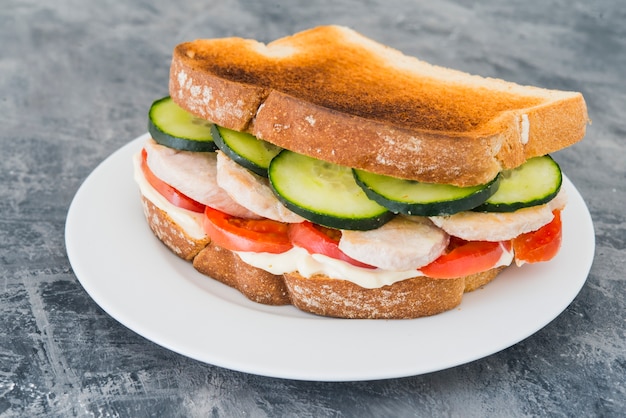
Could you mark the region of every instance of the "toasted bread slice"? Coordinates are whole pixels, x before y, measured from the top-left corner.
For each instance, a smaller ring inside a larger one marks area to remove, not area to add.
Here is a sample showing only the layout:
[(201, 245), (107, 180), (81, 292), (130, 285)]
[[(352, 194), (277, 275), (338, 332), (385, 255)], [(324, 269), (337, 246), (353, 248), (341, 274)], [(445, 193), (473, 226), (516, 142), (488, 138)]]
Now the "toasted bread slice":
[(415, 277), (376, 289), (365, 289), (351, 282), (321, 275), (305, 278), (297, 272), (280, 275), (275, 275), (247, 264), (235, 253), (211, 243), (208, 238), (200, 240), (192, 238), (169, 216), (146, 198), (142, 196), (146, 219), (156, 236), (179, 257), (192, 262), (197, 271), (238, 290), (251, 301), (268, 305), (281, 305), (292, 304), (301, 310), (315, 314), (343, 318), (400, 319), (414, 318), (433, 315), (452, 309), (461, 303), (463, 294), (486, 284), (497, 276), (503, 267), (457, 279), (432, 279), (424, 277)]
[(174, 51), (170, 75), (170, 94), (179, 105), (196, 115), (228, 128), (249, 132), (276, 145), (320, 159), (381, 174), (427, 182), (465, 186), (485, 183), (502, 170), (516, 167), (531, 157), (556, 151), (583, 139), (588, 121), (587, 110), (582, 94), (524, 86), (491, 78), (484, 78), (429, 64), (373, 41), (347, 28), (338, 26), (322, 26), (265, 44), (240, 38), (198, 40), (178, 45)]
[(504, 269), (500, 267), (465, 277), (453, 279), (433, 279), (421, 276), (404, 280), (380, 288), (366, 289), (348, 281), (338, 280), (321, 275), (306, 278), (297, 273), (289, 273), (284, 275), (293, 305), (304, 311), (326, 316), (357, 319), (407, 319), (434, 315), (454, 308), (460, 304), (464, 293), (474, 290), (488, 283)]

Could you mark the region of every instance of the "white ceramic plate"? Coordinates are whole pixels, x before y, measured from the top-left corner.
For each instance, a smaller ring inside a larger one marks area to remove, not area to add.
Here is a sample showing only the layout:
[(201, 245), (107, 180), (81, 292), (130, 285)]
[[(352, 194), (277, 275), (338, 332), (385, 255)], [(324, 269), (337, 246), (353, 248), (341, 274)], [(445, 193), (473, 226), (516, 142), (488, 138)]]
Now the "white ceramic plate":
[(98, 166), (79, 189), (69, 209), (66, 226), (66, 245), (69, 258), (76, 275), (90, 296), (111, 316), (135, 332), (168, 349), (203, 362), (244, 372), (280, 378), (327, 381), (366, 380), (401, 377), (436, 371), (466, 363), (500, 351), (535, 333), (560, 314), (571, 302), (583, 286), (592, 263), (595, 248), (593, 227), (589, 212), (581, 196), (569, 180), (564, 178), (564, 186), (569, 196), (569, 204), (563, 213), (564, 231), (563, 248), (552, 262), (508, 269), (496, 280), (484, 288), (465, 295), (461, 307), (436, 316), (411, 320), (345, 320), (320, 317), (304, 313), (291, 306), (273, 307), (253, 303), (236, 291), (195, 271), (190, 263), (178, 259), (153, 236), (143, 216), (138, 189), (133, 181), (131, 156), (140, 149), (148, 135), (143, 135), (120, 149)]

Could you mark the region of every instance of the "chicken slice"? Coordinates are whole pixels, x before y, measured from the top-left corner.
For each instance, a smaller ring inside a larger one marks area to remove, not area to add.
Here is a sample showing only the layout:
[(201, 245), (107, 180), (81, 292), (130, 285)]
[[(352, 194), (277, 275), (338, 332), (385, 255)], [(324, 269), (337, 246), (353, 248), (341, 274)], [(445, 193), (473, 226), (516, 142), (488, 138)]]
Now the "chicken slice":
[(176, 150), (157, 144), (152, 138), (144, 146), (147, 153), (147, 164), (151, 171), (160, 179), (178, 190), (187, 196), (203, 204), (214, 208), (234, 216), (245, 218), (258, 218), (260, 217), (237, 203), (222, 189), (217, 185), (217, 155), (213, 152), (193, 152)]
[(267, 179), (252, 172), (238, 164), (221, 152), (217, 150), (217, 179), (218, 185), (226, 191), (237, 203), (258, 215), (263, 217), (282, 222), (293, 223), (299, 223), (304, 221), (304, 219), (287, 208), (278, 200), (271, 188)]
[(534, 231), (551, 222), (553, 218), (553, 210), (564, 208), (567, 201), (566, 192), (562, 188), (555, 198), (546, 204), (532, 207), (523, 208), (513, 212), (502, 213), (488, 212), (477, 212), (467, 211), (448, 216), (442, 216), (430, 217), (434, 224), (438, 226), (451, 235), (467, 240), (490, 241), (500, 241), (509, 240), (518, 236), (523, 233)]
[(432, 262), (441, 255), (448, 245), (449, 237), (445, 232), (434, 225), (428, 218), (418, 217), (407, 218), (398, 216), (379, 228), (367, 231), (354, 231), (344, 230), (338, 246), (347, 255), (357, 260), (386, 270), (397, 271), (404, 271), (417, 269)]

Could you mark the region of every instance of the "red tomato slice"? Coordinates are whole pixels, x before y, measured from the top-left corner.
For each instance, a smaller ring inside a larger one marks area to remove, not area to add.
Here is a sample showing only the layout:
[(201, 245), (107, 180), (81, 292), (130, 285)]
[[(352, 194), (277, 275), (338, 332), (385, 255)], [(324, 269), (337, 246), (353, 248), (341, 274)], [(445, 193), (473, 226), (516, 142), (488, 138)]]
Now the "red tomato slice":
[(145, 178), (150, 185), (169, 202), (178, 207), (184, 209), (199, 213), (204, 212), (205, 205), (196, 201), (185, 195), (173, 187), (159, 179), (150, 169), (147, 164), (147, 153), (145, 149), (142, 149), (142, 155), (141, 168)]
[(497, 262), (500, 258), (503, 252), (503, 247), (500, 242), (475, 241), (464, 241), (456, 239), (451, 241), (452, 245), (449, 247), (449, 251), (441, 256), (431, 263), (419, 269), (428, 277), (443, 279), (461, 277), (477, 273), (491, 269)]
[(512, 243), (516, 259), (529, 263), (533, 263), (547, 261), (553, 258), (558, 252), (560, 248), (562, 240), (562, 224), (559, 210), (555, 210), (553, 219), (550, 223), (535, 231), (523, 234), (513, 239)]
[(256, 220), (235, 217), (210, 207), (206, 205), (203, 225), (206, 232), (214, 243), (223, 248), (234, 251), (281, 253), (287, 251), (293, 247), (288, 234), (289, 224), (267, 219)]
[(289, 235), (292, 243), (307, 250), (311, 254), (320, 254), (347, 262), (357, 267), (370, 268), (374, 267), (356, 260), (348, 256), (337, 247), (341, 236), (341, 231), (324, 227), (307, 221), (301, 223), (291, 224), (289, 228)]

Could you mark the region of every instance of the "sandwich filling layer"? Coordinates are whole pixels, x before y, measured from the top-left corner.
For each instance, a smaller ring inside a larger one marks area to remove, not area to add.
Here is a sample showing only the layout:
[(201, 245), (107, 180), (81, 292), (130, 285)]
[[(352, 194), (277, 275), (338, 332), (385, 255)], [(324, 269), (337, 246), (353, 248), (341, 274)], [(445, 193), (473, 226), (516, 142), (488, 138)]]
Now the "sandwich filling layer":
[[(322, 275), (335, 279), (349, 281), (361, 287), (370, 289), (383, 287), (410, 278), (428, 275), (416, 268), (397, 269), (357, 267), (349, 263), (320, 254), (311, 254), (301, 247), (295, 246), (290, 250), (279, 254), (260, 252), (233, 251), (246, 263), (275, 275), (297, 272), (307, 279), (315, 275)], [(493, 234), (496, 230), (500, 240), (509, 240), (522, 233), (539, 228), (552, 220), (551, 210), (564, 208), (566, 199), (563, 191), (549, 203), (510, 213), (501, 214), (493, 213), (462, 212), (456, 215), (444, 217), (431, 217), (433, 223), (432, 227), (440, 230), (443, 235), (450, 233), (465, 239), (463, 228), (473, 233), (479, 229), (488, 234)], [(141, 169), (141, 155), (137, 154), (133, 159), (135, 180), (139, 186), (142, 195), (160, 209), (167, 213), (188, 236), (198, 239), (205, 239), (207, 235), (203, 227), (204, 214), (190, 211), (173, 205), (148, 183)], [(514, 252), (510, 247), (501, 243), (502, 253), (492, 268), (510, 265), (514, 259)], [(401, 260), (405, 257), (399, 249), (397, 253), (387, 253), (385, 258)], [(348, 236), (362, 231), (346, 231)], [(419, 222), (431, 222), (426, 218), (421, 218)], [(464, 217), (470, 217), (469, 228)], [(394, 242), (393, 234), (387, 240)], [(472, 239), (485, 239), (473, 235)], [(443, 248), (435, 255), (443, 253)], [(369, 256), (368, 261), (373, 261)]]

